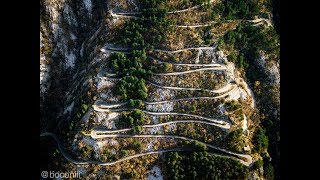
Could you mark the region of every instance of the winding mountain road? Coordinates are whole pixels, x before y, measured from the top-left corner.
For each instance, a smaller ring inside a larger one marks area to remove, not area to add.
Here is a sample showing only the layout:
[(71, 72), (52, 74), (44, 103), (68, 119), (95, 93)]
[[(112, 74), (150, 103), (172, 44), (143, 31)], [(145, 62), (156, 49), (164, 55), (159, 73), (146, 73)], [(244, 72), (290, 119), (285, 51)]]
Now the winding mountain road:
[[(110, 14), (113, 17), (119, 18), (118, 17), (134, 19), (138, 19), (142, 17), (136, 16), (134, 16), (139, 14), (127, 13), (114, 13), (111, 9)], [(209, 26), (213, 24), (218, 23), (214, 21), (204, 24), (194, 25), (170, 25), (174, 27), (189, 28), (187, 27), (191, 28), (204, 27)], [(186, 9), (184, 10), (168, 12), (168, 14), (172, 14), (180, 12), (184, 12), (189, 10), (191, 9)], [(137, 11), (136, 13), (138, 13)]]
[[(171, 121), (163, 123), (150, 125), (143, 125), (142, 128), (150, 128), (168, 125), (178, 123), (197, 123), (215, 126), (225, 129), (230, 129), (231, 125), (230, 121), (226, 119), (221, 119), (213, 118), (192, 114), (173, 112), (152, 112), (144, 110), (140, 110), (144, 113), (157, 116), (166, 115), (188, 116), (202, 119), (208, 121), (196, 120), (183, 120)], [(142, 153), (137, 154), (123, 158), (113, 162), (103, 162), (88, 160), (74, 160), (65, 150), (62, 144), (57, 137), (57, 136), (51, 133), (46, 132), (39, 135), (42, 137), (50, 136), (56, 141), (62, 155), (70, 162), (76, 164), (93, 164), (110, 166), (125, 161), (142, 156), (177, 151), (191, 151), (190, 149), (182, 148), (168, 149)], [(155, 135), (113, 134), (114, 133), (126, 132), (132, 130), (132, 128), (121, 129), (117, 130), (99, 130), (94, 128), (89, 135), (92, 139), (111, 138), (166, 138), (179, 139), (189, 141), (194, 141), (196, 140), (184, 136), (159, 134)], [(211, 97), (195, 97), (175, 99), (155, 102), (143, 102), (147, 105), (152, 105), (186, 100), (207, 99), (215, 99), (225, 97), (235, 90), (236, 85), (229, 83), (226, 86), (216, 90), (212, 90), (199, 88), (191, 88), (173, 87), (161, 86), (147, 80), (148, 83), (160, 88), (180, 90), (203, 90), (208, 92), (217, 93), (229, 92), (219, 96)], [(162, 73), (154, 73), (155, 76), (167, 76), (184, 74), (202, 71), (224, 71), (228, 68), (219, 64), (186, 64), (166, 62), (156, 58), (150, 57), (153, 59), (161, 63), (166, 63), (181, 66), (188, 66), (211, 67), (209, 68), (202, 68), (180, 72)], [(111, 104), (101, 101), (96, 101), (93, 106), (93, 110), (101, 112), (114, 112), (135, 110), (135, 108), (129, 108), (109, 109), (112, 108), (117, 108), (127, 104), (129, 102)], [(249, 155), (236, 153), (207, 143), (201, 142), (208, 147), (239, 158), (238, 161), (243, 164), (250, 167), (253, 162), (253, 158)], [(178, 50), (170, 50), (152, 49), (156, 52), (177, 53), (189, 50), (214, 50), (216, 47), (198, 47), (194, 48), (186, 48)], [(111, 16), (116, 17), (132, 18), (137, 19), (141, 12), (116, 12), (110, 11)], [(121, 52), (127, 54), (131, 53), (129, 48), (103, 47), (100, 52)], [(213, 21), (205, 24), (191, 25), (174, 25), (172, 26), (183, 28), (188, 28), (207, 27), (218, 22)], [(250, 20), (243, 20), (250, 22), (260, 24), (264, 21), (270, 26), (272, 25), (270, 20), (261, 18), (260, 19)], [(171, 14), (184, 12), (201, 7), (203, 4), (185, 9), (167, 12)], [(102, 22), (100, 27), (88, 41), (89, 45), (98, 35), (104, 26)], [(119, 78), (110, 78), (117, 75), (110, 73), (105, 77), (97, 77), (99, 78), (111, 80), (118, 80)], [(227, 155), (223, 155), (221, 156), (231, 157)], [(248, 95), (253, 92), (247, 92)], [(214, 0), (209, 1), (213, 2)]]
[[(184, 9), (172, 11), (167, 12), (167, 14), (172, 14), (184, 12), (199, 8), (204, 5), (205, 5), (204, 2), (203, 4), (192, 6), (194, 7), (191, 7)], [(143, 13), (141, 12), (115, 12), (112, 10), (110, 11), (114, 14), (121, 15), (126, 15), (131, 16), (136, 15), (140, 15)], [(212, 3), (216, 0), (210, 0), (209, 3)]]
[[(228, 68), (225, 67), (227, 66), (221, 65), (220, 66), (207, 68), (202, 68), (196, 69), (185, 71), (176, 72), (164, 73), (153, 73), (153, 75), (159, 76), (163, 76), (178, 75), (191, 73), (195, 72), (206, 71), (224, 71)], [(114, 77), (118, 74), (110, 73), (106, 73), (105, 76), (110, 77)]]
[(111, 52), (115, 52), (113, 53), (120, 52), (126, 54), (130, 54), (132, 53), (127, 50), (120, 49), (114, 48), (110, 49), (112, 48), (104, 48), (104, 47), (99, 50), (104, 53)]
[(230, 121), (226, 119), (222, 119), (207, 117), (194, 114), (181, 113), (177, 112), (153, 112), (139, 109), (133, 108), (128, 108), (110, 109), (105, 109), (95, 105), (92, 105), (93, 109), (98, 112), (108, 112), (106, 113), (115, 112), (128, 111), (139, 110), (145, 113), (146, 114), (158, 116), (168, 115), (185, 116), (197, 118), (206, 120), (212, 122), (216, 123), (216, 127), (217, 126), (224, 129), (230, 129), (231, 125), (231, 123)]
[[(152, 51), (160, 52), (173, 53), (178, 53), (183, 51), (192, 50), (213, 50), (217, 47), (212, 47), (205, 46), (201, 47), (195, 47), (185, 48), (177, 50), (169, 50), (155, 49), (150, 50)], [(115, 52), (120, 52), (129, 54), (132, 52), (127, 52), (131, 50), (131, 48), (126, 48), (114, 47), (106, 46), (102, 48), (101, 47), (100, 51), (106, 53), (106, 51)]]
[(222, 93), (229, 90), (233, 86), (235, 86), (229, 83), (225, 86), (219, 89), (215, 90), (206, 89), (200, 88), (189, 88), (181, 87), (167, 86), (163, 86), (150, 81), (146, 80), (146, 82), (154, 86), (165, 89), (182, 90), (200, 91), (202, 90), (207, 92), (214, 93)]
[(177, 66), (181, 66), (196, 67), (220, 67), (223, 65), (221, 64), (216, 64), (218, 63), (210, 64), (192, 64), (178, 63), (168, 62), (158, 59), (160, 58), (151, 57), (153, 56), (148, 56), (148, 58), (149, 58), (156, 61), (160, 63), (169, 64), (171, 64)]
[(55, 134), (50, 133), (46, 132), (41, 134), (40, 133), (40, 137), (44, 137), (49, 136), (53, 138), (54, 138), (57, 143), (58, 147), (59, 148), (61, 153), (68, 161), (73, 163), (76, 164), (89, 164), (85, 161), (81, 161), (75, 160), (70, 157), (68, 153), (67, 154), (61, 143)]
[(175, 102), (179, 101), (194, 100), (202, 100), (200, 99), (206, 100), (217, 99), (225, 97), (232, 93), (232, 92), (236, 90), (234, 87), (232, 90), (227, 93), (217, 96), (211, 97), (197, 97), (181, 98), (173, 99), (162, 101), (149, 102), (145, 101), (144, 104), (149, 105), (153, 105), (167, 103)]
[[(121, 162), (126, 161), (131, 159), (136, 158), (143, 156), (155, 154), (160, 154), (168, 152), (177, 152), (188, 151), (192, 151), (192, 150), (184, 148), (180, 148), (170, 149), (160, 150), (142, 153), (137, 154), (123, 158), (113, 162), (104, 162), (88, 160), (76, 160), (70, 157), (70, 155), (66, 152), (58, 138), (54, 134), (46, 132), (41, 134), (40, 133), (40, 137), (44, 137), (49, 136), (51, 137), (57, 142), (59, 150), (64, 157), (66, 159), (70, 162), (74, 164), (80, 165), (91, 164), (102, 165), (107, 166), (111, 166)], [(247, 166), (251, 166), (252, 162), (252, 158), (250, 157), (244, 157), (249, 161), (244, 161), (241, 159), (236, 158), (225, 155), (218, 155), (220, 156), (230, 158), (237, 160), (243, 164)], [(208, 153), (211, 154), (215, 154), (213, 153)], [(243, 156), (247, 156), (249, 155), (245, 155)]]
[[(233, 20), (236, 22), (246, 21), (247, 22), (255, 23), (255, 25), (260, 25), (264, 23), (262, 22), (266, 22), (268, 27), (273, 25), (269, 19), (262, 18), (258, 18), (260, 19), (248, 20)], [(214, 24), (215, 24), (219, 23), (216, 21), (212, 21), (204, 24), (192, 25), (171, 25), (175, 27), (186, 28), (192, 28), (205, 27), (210, 26)], [(232, 20), (228, 20), (230, 21), (225, 21), (228, 22), (232, 22)]]
[[(215, 123), (211, 123), (206, 121), (196, 120), (178, 120), (174, 121), (170, 121), (163, 123), (148, 125), (144, 125), (140, 127), (145, 128), (152, 128), (162, 126), (173, 124), (184, 123), (196, 123), (209, 125), (213, 126), (217, 126), (217, 124)], [(126, 129), (109, 130), (100, 130), (92, 129), (96, 131), (95, 132), (111, 134), (112, 133), (126, 132), (132, 130), (132, 128), (124, 128)]]
[(195, 47), (185, 48), (177, 50), (167, 50), (157, 49), (153, 49), (153, 51), (159, 52), (174, 53), (178, 53), (183, 51), (192, 50), (212, 50), (216, 49), (214, 47), (204, 46), (202, 47)]
[(249, 20), (243, 20), (245, 21), (255, 23), (261, 23), (262, 21), (266, 22), (268, 27), (271, 26), (272, 26), (272, 22), (268, 19), (264, 18), (257, 18), (259, 19)]
[(192, 28), (205, 27), (210, 26), (219, 22), (213, 21), (203, 24), (193, 25), (171, 25), (175, 27), (186, 28)]
[[(172, 99), (168, 100), (160, 101), (152, 101), (154, 102), (148, 101), (143, 101), (144, 104), (148, 105), (152, 105), (168, 103), (180, 101), (197, 100), (202, 100), (200, 99), (206, 100), (217, 99), (225, 97), (232, 93), (232, 92), (236, 90), (234, 87), (232, 90), (224, 94), (217, 96), (212, 97), (208, 96), (197, 97), (181, 98)], [(128, 104), (128, 102), (118, 103), (111, 104), (107, 102), (105, 102), (101, 100), (97, 100), (93, 105), (100, 106), (103, 108), (114, 108), (122, 106)]]
[[(202, 90), (207, 92), (214, 93), (223, 93), (230, 90), (230, 89), (235, 87), (236, 85), (232, 83), (229, 83), (225, 86), (221, 88), (216, 90), (212, 90), (200, 88), (191, 88), (181, 87), (167, 86), (163, 86), (150, 81), (146, 80), (146, 82), (156, 87), (162, 88), (165, 89), (182, 90), (198, 91), (202, 91)], [(101, 79), (110, 80), (116, 81), (122, 79), (120, 78), (103, 77), (100, 77)]]
[(195, 9), (200, 8), (203, 4), (202, 5), (198, 5), (188, 8), (180, 10), (172, 11), (167, 12), (167, 14), (173, 14), (178, 13), (185, 12)]
[(128, 18), (137, 19), (142, 17), (134, 16), (139, 14), (125, 13), (114, 13), (113, 10), (111, 10), (109, 11), (111, 16), (114, 17), (119, 17)]
[(140, 15), (143, 13), (141, 12), (126, 12), (122, 11), (116, 12), (118, 11), (111, 10), (111, 11), (113, 14), (122, 15), (132, 16), (136, 15)]
[(165, 76), (178, 75), (191, 73), (195, 72), (204, 71), (225, 71), (227, 68), (224, 66), (220, 66), (222, 67), (216, 67), (206, 68), (202, 68), (191, 70), (178, 72), (164, 73), (153, 73), (153, 75), (160, 76)]
[(122, 106), (128, 104), (128, 102), (119, 103), (115, 103), (111, 104), (107, 102), (105, 102), (101, 100), (96, 100), (98, 101), (95, 101), (94, 105), (99, 106), (103, 108), (114, 108)]
[[(193, 139), (182, 136), (172, 135), (143, 135), (125, 134), (108, 134), (98, 135), (99, 132), (92, 130), (90, 135), (93, 139), (110, 138), (168, 138), (179, 139), (189, 141), (196, 141)], [(253, 161), (251, 156), (250, 155), (242, 154), (235, 153), (222, 148), (217, 147), (207, 143), (201, 142), (204, 144), (208, 147), (231, 155), (237, 156), (237, 157), (246, 159), (246, 161), (244, 161), (241, 159), (238, 160), (243, 164), (247, 166), (249, 166), (251, 165)]]

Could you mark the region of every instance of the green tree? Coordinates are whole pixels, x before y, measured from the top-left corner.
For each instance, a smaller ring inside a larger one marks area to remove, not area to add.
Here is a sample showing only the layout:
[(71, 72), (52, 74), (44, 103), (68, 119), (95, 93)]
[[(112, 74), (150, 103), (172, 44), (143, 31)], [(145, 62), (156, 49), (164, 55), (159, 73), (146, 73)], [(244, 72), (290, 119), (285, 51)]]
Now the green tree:
[(123, 78), (116, 84), (115, 90), (115, 94), (119, 95), (123, 97), (123, 99), (145, 99), (147, 96), (147, 89), (145, 85), (145, 81), (144, 79), (140, 79), (136, 77), (132, 76), (127, 76)]
[(129, 154), (128, 150), (123, 150), (123, 148), (120, 152), (120, 156), (123, 157), (129, 156), (127, 155)]
[(136, 126), (140, 126), (144, 124), (145, 118), (145, 114), (140, 110), (137, 109), (130, 112), (131, 113), (126, 113), (122, 114), (121, 119), (120, 117), (120, 121), (124, 123), (126, 125), (132, 127)]
[(265, 133), (265, 130), (262, 128), (258, 128), (258, 129), (253, 138), (253, 142), (255, 145), (254, 151), (255, 149), (258, 152), (260, 152), (268, 148), (268, 138)]
[(127, 59), (126, 55), (123, 53), (115, 52), (117, 53), (112, 53), (110, 56), (110, 62), (111, 62), (110, 66), (112, 70), (116, 72), (120, 71), (124, 71), (122, 70), (129, 68), (131, 65), (131, 63), (129, 59)]
[(252, 167), (252, 168), (256, 170), (261, 168), (263, 165), (263, 161), (262, 160), (258, 160), (255, 162), (254, 163)]
[(142, 106), (143, 104), (142, 100), (138, 99), (140, 100), (136, 100), (130, 99), (129, 102), (129, 106), (133, 108), (138, 108)]
[(142, 133), (142, 129), (141, 126), (134, 126), (133, 128), (133, 132), (136, 134), (141, 134)]
[(137, 140), (139, 141), (135, 141), (131, 146), (131, 148), (135, 150), (136, 151), (140, 152), (142, 149), (142, 145), (141, 141)]
[(236, 54), (233, 52), (232, 51), (228, 57), (229, 60), (233, 62), (237, 62), (237, 58), (238, 59)]
[(168, 173), (171, 177), (178, 179), (247, 179), (248, 173), (248, 168), (243, 165), (237, 161), (229, 158), (221, 157), (203, 152), (183, 153), (171, 152), (165, 155), (167, 161)]
[(206, 151), (208, 149), (207, 146), (203, 143), (199, 141), (195, 140), (191, 142), (186, 145), (193, 149), (202, 151)]

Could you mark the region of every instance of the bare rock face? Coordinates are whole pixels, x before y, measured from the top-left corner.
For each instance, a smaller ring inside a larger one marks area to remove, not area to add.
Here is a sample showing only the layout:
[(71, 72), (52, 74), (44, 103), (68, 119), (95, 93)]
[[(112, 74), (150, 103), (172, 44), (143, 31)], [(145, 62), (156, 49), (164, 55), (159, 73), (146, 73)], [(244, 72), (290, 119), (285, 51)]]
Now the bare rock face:
[(227, 59), (223, 52), (224, 51), (218, 51), (216, 52), (217, 58), (217, 62), (220, 63), (224, 63), (224, 65), (227, 61)]
[(281, 83), (280, 82), (280, 78), (279, 65), (275, 64), (276, 63), (271, 63), (271, 66), (268, 68), (269, 76), (272, 80), (274, 82), (277, 84)]
[[(41, 118), (46, 119), (67, 116), (73, 116), (75, 110), (77, 110), (80, 103), (75, 101), (73, 110), (68, 113), (62, 113), (67, 107), (77, 98), (82, 91), (86, 91), (88, 84), (84, 83), (88, 78), (82, 72), (88, 73), (82, 63), (90, 60), (88, 54), (93, 53), (92, 47), (88, 45), (87, 41), (91, 38), (94, 33), (100, 26), (102, 19), (102, 13), (105, 9), (99, 0), (85, 0), (81, 1), (63, 0), (40, 0), (40, 96)], [(55, 109), (50, 112), (45, 111), (51, 108), (48, 106), (55, 106)], [(99, 54), (93, 54), (94, 57)]]
[(262, 54), (260, 54), (260, 56), (256, 61), (261, 68), (267, 73), (271, 83), (278, 84), (280, 83), (280, 76), (279, 63), (276, 63), (272, 61), (268, 61), (264, 55)]

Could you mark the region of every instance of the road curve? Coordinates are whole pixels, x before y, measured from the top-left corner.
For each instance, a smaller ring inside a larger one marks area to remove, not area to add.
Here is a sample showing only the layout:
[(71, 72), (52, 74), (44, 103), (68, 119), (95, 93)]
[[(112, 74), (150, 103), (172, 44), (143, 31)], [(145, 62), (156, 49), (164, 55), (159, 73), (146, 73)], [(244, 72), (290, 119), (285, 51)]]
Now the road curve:
[(173, 112), (152, 112), (144, 110), (140, 110), (143, 112), (147, 114), (154, 115), (169, 115), (186, 116), (193, 117), (208, 120), (206, 121), (210, 121), (218, 124), (222, 126), (219, 127), (222, 127), (226, 129), (230, 129), (231, 123), (231, 122), (225, 119), (212, 118), (198, 115), (192, 114), (183, 113)]
[[(193, 25), (171, 25), (175, 27), (186, 28), (192, 28), (205, 27), (209, 26), (213, 24), (217, 24), (219, 22), (215, 21), (211, 21), (211, 22), (205, 24)], [(263, 21), (266, 22), (268, 27), (271, 26), (272, 26), (272, 24), (270, 20), (268, 19), (262, 18), (258, 18), (260, 19), (248, 20), (243, 20), (245, 21), (253, 23), (259, 23)], [(243, 21), (241, 20), (234, 20), (237, 21)], [(226, 22), (231, 22), (232, 20), (228, 21)]]
[(114, 13), (114, 14), (121, 15), (125, 15), (129, 16), (140, 15), (143, 13), (141, 12), (126, 12), (120, 11), (122, 12), (116, 12), (112, 10), (110, 11)]
[(181, 98), (173, 99), (162, 101), (149, 102), (145, 101), (144, 103), (147, 105), (151, 105), (160, 104), (174, 102), (179, 101), (194, 100), (198, 100), (202, 99), (206, 100), (217, 99), (222, 98), (227, 96), (231, 93), (237, 89), (233, 88), (232, 90), (224, 94), (217, 96), (212, 97), (208, 96), (197, 97)]
[[(159, 76), (163, 76), (178, 75), (191, 73), (195, 72), (204, 71), (225, 71), (227, 68), (223, 65), (221, 65), (218, 67), (202, 68), (196, 69), (185, 71), (176, 72), (166, 73), (153, 73), (153, 75)], [(105, 75), (108, 77), (114, 77), (118, 74), (110, 73), (106, 73)]]
[[(163, 86), (147, 80), (145, 81), (150, 84), (159, 88), (167, 89), (180, 90), (184, 90), (199, 91), (203, 90), (204, 91), (212, 93), (223, 93), (229, 90), (235, 86), (236, 85), (232, 84), (229, 83), (225, 86), (221, 88), (216, 90), (212, 90), (200, 88), (191, 88), (179, 87), (167, 86)], [(115, 80), (120, 80), (121, 78), (100, 77), (101, 79), (112, 80), (117, 81)]]
[(132, 53), (126, 50), (113, 48), (112, 49), (108, 48), (101, 48), (100, 51), (104, 53), (111, 52), (115, 52), (113, 53), (120, 52), (126, 54), (130, 54)]
[[(176, 53), (188, 50), (212, 50), (216, 48), (212, 47), (208, 47), (205, 46), (201, 47), (197, 47), (185, 48), (177, 50), (168, 50), (156, 49), (152, 49), (152, 51), (161, 52), (172, 53)], [(126, 53), (128, 54), (132, 52), (127, 52), (131, 50), (131, 48), (127, 48), (113, 47), (103, 47), (100, 51), (105, 53), (106, 51), (115, 52), (119, 52)]]
[[(128, 13), (114, 13), (111, 11), (110, 10), (110, 15), (113, 17), (121, 17), (126, 18), (137, 19), (142, 18), (137, 16), (131, 14), (130, 12), (130, 16)], [(184, 28), (189, 28), (187, 27), (191, 28), (204, 27), (209, 26), (213, 24), (218, 23), (214, 21), (213, 22), (205, 23), (207, 24), (191, 25), (172, 25), (170, 26)], [(173, 14), (178, 12), (179, 11), (168, 12), (168, 14)], [(183, 10), (182, 10), (179, 12), (183, 12)]]
[[(205, 24), (191, 25), (170, 25), (174, 27), (186, 28), (190, 28), (205, 27), (210, 26), (210, 25), (218, 23), (219, 22), (213, 21)], [(127, 13), (113, 13), (111, 10), (110, 15), (113, 17), (119, 17), (128, 18), (137, 19), (142, 18), (137, 16), (131, 15), (124, 15)], [(171, 14), (176, 13), (177, 11), (175, 12), (170, 12), (172, 13), (168, 12)]]
[[(111, 12), (111, 15), (115, 16), (119, 15), (126, 16), (132, 16), (139, 17), (134, 15), (140, 15), (143, 13), (141, 12), (114, 12), (113, 10), (109, 11)], [(203, 5), (197, 5), (189, 8), (173, 11), (168, 11), (167, 14), (172, 14), (184, 12), (199, 8), (200, 7)]]
[(148, 58), (149, 58), (156, 61), (160, 63), (169, 64), (171, 64), (177, 66), (182, 66), (197, 67), (195, 66), (202, 67), (221, 67), (221, 64), (216, 64), (218, 63), (212, 64), (192, 64), (176, 63), (168, 62), (158, 59), (160, 58), (151, 57), (153, 56), (148, 56)]
[(132, 14), (126, 13), (114, 13), (113, 10), (111, 10), (109, 11), (111, 16), (113, 17), (117, 17), (130, 18), (137, 19), (142, 17), (134, 16), (138, 14), (134, 14), (130, 13)]
[[(176, 72), (166, 73), (153, 73), (153, 75), (160, 76), (161, 76), (178, 75), (191, 73), (195, 72), (204, 71), (224, 71), (228, 68), (225, 67), (227, 66), (221, 65), (220, 66), (207, 68), (202, 68), (196, 69), (185, 71)], [(110, 73), (106, 73), (105, 75), (108, 77), (114, 77), (118, 74)]]
[(229, 83), (225, 86), (219, 89), (215, 90), (206, 89), (200, 88), (189, 88), (181, 87), (167, 86), (163, 86), (150, 81), (146, 80), (146, 82), (154, 86), (165, 89), (182, 90), (200, 91), (202, 90), (207, 92), (214, 93), (222, 93), (228, 91), (232, 87), (235, 85), (232, 85)]
[[(232, 90), (224, 94), (217, 96), (212, 97), (208, 96), (195, 97), (183, 98), (172, 99), (168, 100), (160, 101), (143, 101), (144, 104), (149, 105), (162, 104), (167, 103), (180, 101), (195, 100), (203, 99), (208, 100), (222, 98), (228, 95), (235, 90), (237, 89), (233, 88)], [(94, 104), (94, 105), (101, 106), (103, 108), (113, 108), (122, 106), (128, 104), (128, 102), (118, 103), (110, 104), (101, 100), (97, 100)]]
[[(199, 8), (204, 5), (206, 4), (204, 3), (203, 3), (199, 5), (196, 5), (192, 7), (185, 9), (173, 11), (168, 12), (168, 14), (171, 14), (184, 12), (195, 9)], [(209, 4), (214, 2), (216, 0), (211, 0), (208, 2)]]
[[(115, 12), (112, 10), (111, 9), (112, 14), (111, 12), (112, 15), (116, 15), (131, 16), (140, 15), (143, 13), (141, 12)], [(188, 8), (174, 11), (170, 11), (166, 13), (168, 14), (172, 14), (184, 12), (191, 10), (196, 9), (202, 6), (203, 5), (198, 5)]]
[(117, 112), (126, 111), (139, 110), (147, 114), (159, 116), (164, 115), (169, 115), (186, 116), (193, 117), (203, 119), (212, 122), (216, 123), (216, 127), (217, 126), (224, 129), (230, 129), (231, 125), (231, 123), (229, 120), (225, 119), (212, 118), (198, 115), (192, 114), (183, 113), (173, 112), (152, 112), (135, 108), (128, 108), (110, 109), (104, 109), (98, 106), (94, 105), (93, 104), (93, 109), (98, 112)]
[(199, 8), (200, 7), (203, 5), (202, 3), (202, 5), (198, 5), (185, 9), (173, 11), (166, 12), (169, 14), (172, 14), (184, 12)]
[(87, 162), (85, 161), (81, 161), (72, 159), (69, 155), (69, 154), (65, 152), (64, 148), (63, 148), (61, 143), (55, 134), (50, 133), (46, 132), (41, 134), (40, 133), (40, 137), (50, 136), (50, 137), (54, 138), (57, 143), (58, 147), (59, 148), (62, 155), (69, 161), (75, 164), (87, 164)]
[(197, 47), (185, 48), (177, 50), (166, 50), (158, 49), (154, 49), (151, 51), (161, 52), (172, 53), (176, 53), (188, 50), (211, 50), (215, 49), (214, 47), (204, 46), (202, 47)]
[[(195, 6), (180, 10), (166, 12), (169, 14), (179, 13), (184, 12), (195, 9), (199, 8), (204, 5), (205, 5), (204, 2), (203, 4), (197, 5), (195, 5)], [(125, 15), (139, 15), (143, 13), (141, 12), (117, 12), (114, 14)], [(212, 3), (216, 0), (210, 0), (209, 3)]]
[[(75, 160), (70, 157), (68, 153), (66, 153), (59, 140), (54, 134), (46, 132), (47, 133), (44, 133), (40, 134), (40, 138), (41, 137), (49, 136), (54, 138), (58, 145), (58, 147), (60, 151), (64, 157), (66, 159), (70, 162), (74, 164), (82, 165), (87, 164), (94, 164), (98, 165), (111, 166), (121, 162), (129, 160), (135, 158), (148, 155), (165, 153), (168, 152), (177, 152), (188, 151), (192, 151), (192, 150), (184, 148), (180, 148), (170, 149), (160, 150), (142, 153), (137, 154), (123, 158), (113, 162), (103, 162), (88, 160)], [(247, 166), (251, 164), (240, 159), (239, 159), (225, 155), (218, 155), (219, 156), (230, 158), (240, 161), (243, 164)], [(214, 154), (216, 155), (215, 153), (208, 153), (210, 154)]]
[(272, 26), (272, 22), (268, 19), (264, 18), (260, 18), (256, 19), (250, 20), (245, 20), (245, 21), (253, 23), (260, 23), (262, 21), (266, 22), (268, 27), (271, 26)]
[[(184, 140), (189, 141), (196, 141), (193, 139), (182, 136), (172, 135), (142, 135), (124, 134), (110, 134), (98, 135), (97, 132), (93, 130), (90, 135), (93, 139), (108, 138), (150, 138), (171, 138)], [(244, 161), (240, 159), (239, 160), (241, 163), (247, 166), (249, 166), (252, 164), (253, 160), (251, 156), (250, 155), (242, 154), (235, 153), (222, 148), (217, 147), (207, 143), (201, 142), (204, 144), (208, 147), (213, 149), (218, 150), (225, 153), (236, 156), (240, 158), (244, 158), (247, 160), (245, 161)]]
[(159, 76), (163, 76), (178, 75), (191, 73), (195, 72), (204, 71), (225, 71), (227, 68), (224, 66), (220, 66), (222, 67), (214, 67), (206, 68), (202, 68), (191, 70), (178, 72), (164, 73), (153, 73), (153, 75)]
[(128, 104), (128, 102), (119, 103), (115, 103), (111, 104), (103, 101), (102, 100), (99, 100), (95, 101), (94, 105), (99, 106), (103, 108), (114, 108), (122, 106)]
[[(203, 99), (206, 100), (217, 99), (222, 98), (228, 95), (233, 91), (236, 89), (232, 89), (232, 90), (224, 94), (217, 96), (212, 97), (210, 96), (191, 97), (187, 98), (179, 98), (167, 100), (161, 101), (143, 101), (144, 104), (148, 105), (152, 105), (168, 103), (180, 101), (195, 100), (199, 100)], [(101, 106), (103, 108), (113, 108), (122, 106), (128, 104), (128, 102), (118, 103), (110, 104), (101, 100), (97, 100), (94, 104), (94, 105)]]
[[(113, 17), (120, 17), (127, 18), (138, 19), (142, 17), (134, 16), (138, 14), (128, 13), (114, 13), (111, 9), (110, 14)], [(209, 26), (216, 23), (218, 22), (213, 21), (205, 24), (195, 25), (172, 25), (170, 26), (179, 27), (183, 27), (181, 28), (188, 27), (190, 28), (203, 27)], [(182, 12), (190, 10), (191, 9), (184, 9), (184, 10), (168, 12), (168, 14), (172, 14), (180, 12)]]
[(186, 28), (190, 28), (205, 27), (210, 26), (219, 22), (213, 21), (205, 24), (193, 25), (171, 25), (175, 27)]
[(108, 45), (105, 45), (102, 49), (108, 50), (121, 51), (128, 51), (132, 50), (132, 48), (128, 48), (118, 47), (112, 47)]
[[(213, 126), (217, 126), (217, 124), (215, 123), (211, 123), (206, 121), (196, 120), (177, 120), (175, 121), (170, 121), (163, 123), (148, 125), (144, 125), (140, 127), (145, 128), (151, 128), (156, 127), (163, 126), (171, 124), (184, 123), (196, 123), (209, 125)], [(110, 134), (115, 133), (126, 132), (132, 130), (132, 128), (124, 128), (126, 129), (109, 130), (99, 130), (93, 129), (95, 132), (102, 133)]]
[[(169, 50), (155, 49), (151, 49), (151, 51), (161, 52), (172, 53), (176, 53), (189, 50), (213, 50), (217, 47), (204, 46), (202, 47), (195, 47), (185, 48), (177, 50)], [(132, 52), (127, 52), (133, 49), (129, 48), (112, 47), (106, 46), (102, 48), (101, 47), (100, 51), (106, 53), (106, 51), (115, 52), (121, 52), (126, 54), (130, 54)]]

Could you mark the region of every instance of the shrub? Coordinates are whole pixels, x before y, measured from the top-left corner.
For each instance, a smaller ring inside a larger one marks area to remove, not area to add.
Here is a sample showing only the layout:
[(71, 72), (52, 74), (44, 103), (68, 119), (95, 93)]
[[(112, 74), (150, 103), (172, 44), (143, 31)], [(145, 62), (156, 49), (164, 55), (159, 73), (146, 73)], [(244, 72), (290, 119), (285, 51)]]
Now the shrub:
[(230, 111), (234, 111), (240, 109), (242, 107), (241, 104), (236, 103), (236, 101), (232, 100), (234, 101), (229, 101), (225, 103), (226, 107), (227, 110)]

